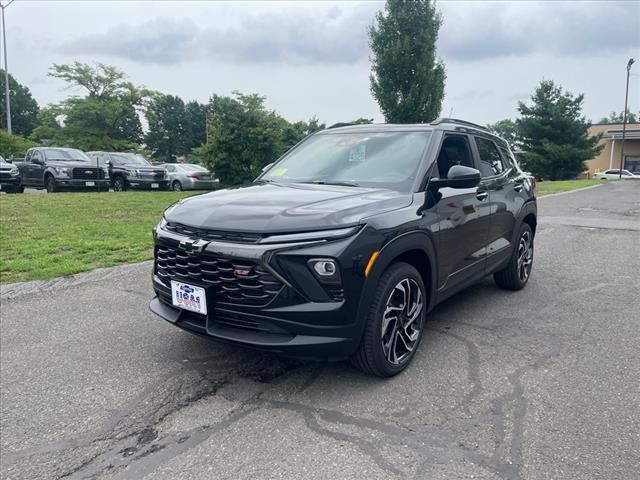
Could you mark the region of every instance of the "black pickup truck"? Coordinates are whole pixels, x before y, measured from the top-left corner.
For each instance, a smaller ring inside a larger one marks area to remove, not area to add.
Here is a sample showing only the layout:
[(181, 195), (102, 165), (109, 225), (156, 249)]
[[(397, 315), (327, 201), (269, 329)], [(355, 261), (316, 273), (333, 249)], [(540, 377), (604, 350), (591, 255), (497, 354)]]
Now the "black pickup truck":
[(92, 151), (87, 153), (92, 162), (101, 166), (104, 170), (108, 172), (111, 180), (111, 186), (115, 192), (120, 192), (128, 189), (149, 190), (169, 190), (169, 181), (166, 169), (161, 166), (155, 166), (151, 164), (140, 154), (123, 152)]
[(61, 190), (94, 190), (98, 189), (107, 191), (109, 187), (109, 181), (108, 172), (91, 161), (84, 152), (76, 149), (53, 147), (37, 147), (27, 150), (24, 162), (14, 162), (22, 175), (22, 186), (40, 189), (44, 188), (50, 193), (57, 192)]
[(0, 191), (3, 191), (7, 193), (21, 193), (25, 190), (21, 183), (21, 178), (20, 173), (17, 167), (11, 163), (8, 162), (0, 155)]

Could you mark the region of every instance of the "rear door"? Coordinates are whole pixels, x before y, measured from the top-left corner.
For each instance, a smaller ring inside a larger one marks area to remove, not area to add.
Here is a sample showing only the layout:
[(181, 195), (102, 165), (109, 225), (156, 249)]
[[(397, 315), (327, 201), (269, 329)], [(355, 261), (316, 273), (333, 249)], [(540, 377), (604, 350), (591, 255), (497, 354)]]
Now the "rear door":
[(482, 176), (481, 184), (486, 188), (489, 194), (488, 204), (490, 208), (490, 223), (487, 250), (487, 271), (493, 271), (497, 265), (505, 263), (512, 252), (512, 240), (517, 218), (517, 213), (521, 210), (526, 197), (523, 192), (526, 180), (525, 176), (516, 168), (512, 161), (508, 147), (499, 140), (490, 136), (474, 135), (474, 144), (478, 162), (478, 167)]

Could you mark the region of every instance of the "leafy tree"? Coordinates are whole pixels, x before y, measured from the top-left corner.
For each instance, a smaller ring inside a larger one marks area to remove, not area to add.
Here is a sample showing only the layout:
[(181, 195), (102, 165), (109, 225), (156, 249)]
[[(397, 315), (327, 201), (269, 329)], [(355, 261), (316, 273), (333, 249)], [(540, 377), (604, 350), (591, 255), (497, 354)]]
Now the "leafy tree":
[(0, 130), (0, 151), (5, 158), (18, 157), (23, 157), (28, 149), (37, 144), (28, 139), (21, 136), (9, 134), (6, 130)]
[(563, 92), (562, 86), (556, 86), (554, 82), (542, 80), (531, 98), (532, 102), (530, 106), (520, 101), (518, 109), (521, 115), (516, 124), (522, 139), (523, 160), (526, 166), (535, 176), (554, 180), (575, 178), (586, 169), (585, 161), (595, 157), (603, 147), (598, 145), (599, 137), (588, 135), (589, 123), (582, 114), (584, 95), (575, 96), (568, 92)]
[[(10, 97), (12, 132), (17, 135), (28, 136), (37, 125), (37, 116), (39, 109), (37, 102), (32, 96), (29, 88), (17, 82), (13, 76), (9, 74)], [(3, 98), (0, 102), (0, 121), (6, 129), (6, 105), (4, 97), (5, 87), (5, 73), (3, 69), (0, 69), (0, 94)]]
[(209, 143), (193, 150), (194, 157), (209, 167), (224, 185), (236, 185), (251, 181), (258, 175), (263, 167), (276, 159), (308, 134), (324, 128), (315, 117), (306, 122), (290, 123), (275, 112), (267, 110), (264, 104), (265, 98), (255, 94), (246, 95), (236, 91), (232, 96), (223, 96), (213, 95), (208, 106), (209, 118)]
[(493, 132), (505, 140), (513, 147), (519, 148), (520, 139), (518, 129), (517, 123), (510, 119), (504, 119), (492, 124), (487, 125), (487, 129)]
[(38, 125), (32, 132), (29, 138), (34, 141), (44, 145), (64, 145), (65, 141), (62, 131), (62, 125), (59, 119), (63, 116), (60, 108), (55, 105), (50, 105), (40, 109), (38, 115)]
[(205, 143), (206, 135), (206, 121), (207, 117), (206, 106), (195, 102), (184, 103), (178, 96), (155, 94), (147, 106), (146, 113), (149, 129), (144, 139), (147, 146), (151, 151), (151, 157), (163, 161), (171, 162), (177, 157), (189, 153), (192, 149)]
[(436, 57), (436, 43), (442, 20), (441, 15), (437, 12), (434, 0), (387, 0), (384, 11), (377, 14), (376, 19), (377, 25), (372, 26), (369, 31), (370, 46), (372, 50), (372, 72), (370, 76), (371, 90), (387, 122), (398, 123), (427, 123), (438, 117), (444, 96), (445, 68), (442, 60)]
[[(612, 111), (608, 117), (604, 117), (597, 123), (604, 124), (619, 124), (624, 122), (624, 116), (622, 111), (618, 113)], [(638, 117), (634, 113), (627, 110), (627, 123), (638, 123)]]
[(351, 123), (356, 125), (363, 124), (373, 124), (374, 122), (373, 118), (369, 119), (370, 118), (365, 118), (361, 117), (357, 119), (350, 122)]
[(53, 64), (48, 75), (65, 80), (70, 88), (79, 88), (86, 91), (86, 96), (73, 96), (52, 107), (58, 111), (63, 120), (56, 139), (61, 144), (87, 150), (127, 150), (137, 148), (142, 136), (142, 127), (140, 117), (142, 107), (150, 92), (127, 81), (124, 73), (114, 67), (98, 63), (95, 68), (75, 61), (68, 65)]

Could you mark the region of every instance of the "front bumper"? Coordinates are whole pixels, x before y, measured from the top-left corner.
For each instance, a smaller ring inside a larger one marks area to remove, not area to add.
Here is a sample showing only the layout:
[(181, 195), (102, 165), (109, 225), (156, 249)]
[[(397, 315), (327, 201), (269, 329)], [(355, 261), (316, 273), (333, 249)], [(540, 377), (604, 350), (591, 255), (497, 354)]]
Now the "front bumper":
[(127, 182), (129, 187), (133, 189), (150, 190), (167, 190), (169, 183), (167, 180), (156, 180), (148, 179), (132, 178), (128, 178)]
[[(259, 350), (300, 358), (335, 360), (347, 358), (357, 350), (363, 329), (363, 324), (357, 312), (364, 281), (361, 266), (354, 262), (353, 237), (329, 242), (285, 245), (236, 244), (212, 241), (203, 249), (207, 258), (219, 257), (225, 263), (230, 256), (242, 263), (254, 262), (261, 270), (267, 270), (282, 280), (282, 287), (264, 304), (252, 303), (250, 297), (245, 301), (236, 301), (220, 288), (233, 290), (234, 285), (223, 280), (224, 286), (205, 281), (205, 277), (190, 276), (188, 271), (181, 270), (178, 277), (168, 276), (162, 259), (169, 248), (193, 269), (211, 269), (215, 261), (209, 260), (197, 268), (188, 253), (181, 250), (180, 242), (186, 238), (164, 230), (156, 230), (156, 259), (152, 280), (156, 296), (149, 302), (151, 311), (177, 327), (211, 339)], [(340, 263), (344, 290), (333, 296), (308, 284), (311, 279), (294, 266), (305, 265), (307, 257), (332, 257)], [(184, 283), (205, 288), (209, 315), (196, 314), (172, 306), (171, 283), (174, 279)], [(174, 263), (173, 272), (177, 271)]]
[(109, 179), (79, 179), (61, 178), (59, 177), (55, 179), (57, 184), (60, 188), (67, 189), (65, 188), (74, 189), (98, 189), (108, 190), (110, 183)]
[(14, 177), (4, 177), (0, 178), (0, 190), (13, 190), (19, 187), (21, 183), (21, 176), (16, 176)]

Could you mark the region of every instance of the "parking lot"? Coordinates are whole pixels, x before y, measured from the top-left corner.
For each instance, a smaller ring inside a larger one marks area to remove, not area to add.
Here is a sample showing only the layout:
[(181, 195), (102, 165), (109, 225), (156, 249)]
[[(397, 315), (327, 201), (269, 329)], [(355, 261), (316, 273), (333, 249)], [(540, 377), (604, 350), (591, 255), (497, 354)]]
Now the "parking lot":
[(9, 479), (57, 478), (206, 479), (268, 478), (421, 479), (632, 479), (640, 472), (640, 255), (640, 184), (622, 182), (541, 199), (533, 276), (525, 291), (506, 293), (488, 279), (434, 309), (415, 361), (405, 373), (389, 380), (367, 377), (344, 363), (304, 363), (231, 348), (190, 335), (154, 317), (146, 308), (151, 295), (149, 262), (82, 274), (70, 278), (4, 286), (2, 290), (0, 371), (2, 404), (1, 477)]

